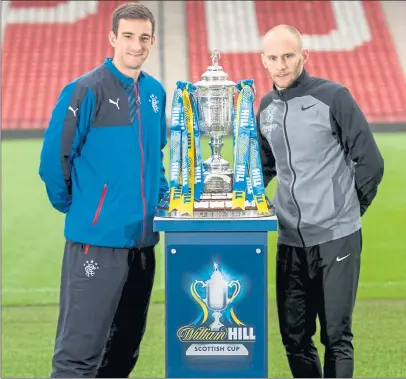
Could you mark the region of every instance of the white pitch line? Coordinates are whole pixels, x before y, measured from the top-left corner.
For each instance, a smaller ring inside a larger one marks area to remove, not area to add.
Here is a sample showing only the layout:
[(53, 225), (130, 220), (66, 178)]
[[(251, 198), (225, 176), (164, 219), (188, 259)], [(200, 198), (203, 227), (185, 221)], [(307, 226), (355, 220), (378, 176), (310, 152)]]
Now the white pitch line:
[[(31, 293), (41, 293), (50, 292), (54, 293), (59, 292), (59, 288), (47, 287), (42, 287), (38, 288), (3, 288), (1, 293), (8, 294), (15, 294), (22, 293), (26, 294)], [(406, 286), (406, 281), (388, 281), (386, 282), (368, 282), (360, 283), (359, 287), (395, 287), (397, 286), (402, 287)], [(154, 287), (154, 290), (163, 290), (165, 287), (162, 285), (158, 287)], [(268, 288), (275, 288), (275, 284), (268, 284)]]

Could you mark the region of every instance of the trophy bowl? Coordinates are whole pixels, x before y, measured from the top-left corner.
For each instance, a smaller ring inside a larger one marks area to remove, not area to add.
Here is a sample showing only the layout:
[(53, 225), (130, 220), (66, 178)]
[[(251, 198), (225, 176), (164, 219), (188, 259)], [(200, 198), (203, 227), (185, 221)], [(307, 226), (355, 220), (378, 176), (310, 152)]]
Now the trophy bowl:
[(233, 118), (234, 96), (236, 92), (236, 83), (227, 79), (228, 75), (219, 64), (220, 53), (214, 49), (212, 56), (212, 64), (202, 76), (202, 80), (194, 84), (197, 89), (196, 96), (199, 112), (199, 130), (210, 137), (210, 144), (212, 152), (210, 157), (203, 162), (204, 174), (204, 184), (205, 192), (210, 193), (218, 193), (231, 192), (232, 188), (233, 172), (229, 167), (229, 163), (221, 155), (221, 150), (223, 146), (223, 137), (229, 135), (233, 135)]
[[(227, 308), (229, 304), (233, 302), (240, 292), (241, 288), (241, 283), (237, 280), (228, 281), (218, 269), (218, 264), (214, 262), (213, 266), (214, 270), (209, 280), (205, 281), (199, 280), (195, 280), (192, 286), (192, 292), (196, 298), (198, 298), (206, 305), (209, 310), (213, 312), (212, 315), (214, 321), (210, 326), (211, 331), (219, 331), (225, 325), (221, 323), (222, 312)], [(199, 284), (205, 293), (205, 297), (202, 297), (197, 290)], [(229, 295), (229, 288), (234, 288), (231, 297)]]

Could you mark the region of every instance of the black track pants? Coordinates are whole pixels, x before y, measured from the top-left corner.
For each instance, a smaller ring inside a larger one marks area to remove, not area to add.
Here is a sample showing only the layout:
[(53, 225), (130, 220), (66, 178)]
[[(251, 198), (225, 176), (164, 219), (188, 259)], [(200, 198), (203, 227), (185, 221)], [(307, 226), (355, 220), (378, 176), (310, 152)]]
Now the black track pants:
[(324, 377), (335, 377), (346, 378), (353, 376), (354, 367), (352, 337), (352, 315), (355, 302), (360, 270), (360, 258), (362, 247), (362, 236), (360, 230), (350, 235), (327, 243), (311, 247), (301, 248), (278, 244), (276, 278), (278, 318), (282, 340), (285, 347), (291, 372), (294, 377), (322, 377), (322, 370), (317, 350), (311, 339), (316, 330), (316, 317), (319, 317), (321, 329), (321, 341), (325, 347)]
[(65, 248), (62, 270), (60, 298), (60, 308), (54, 354), (52, 362), (52, 377), (66, 377), (70, 378), (87, 377), (128, 377), (134, 367), (139, 355), (140, 344), (145, 330), (147, 315), (155, 270), (154, 248), (134, 249), (120, 249), (91, 247), (87, 250), (85, 246), (67, 241)]

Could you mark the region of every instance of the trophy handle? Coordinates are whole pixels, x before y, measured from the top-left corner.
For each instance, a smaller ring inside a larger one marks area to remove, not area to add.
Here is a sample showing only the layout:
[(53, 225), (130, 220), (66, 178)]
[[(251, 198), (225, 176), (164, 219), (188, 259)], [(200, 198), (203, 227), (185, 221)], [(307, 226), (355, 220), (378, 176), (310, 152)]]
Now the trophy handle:
[(202, 286), (203, 287), (207, 287), (207, 284), (204, 282), (200, 280), (195, 280), (195, 281), (192, 286), (192, 290), (194, 294), (198, 299), (202, 301), (206, 304), (207, 304), (207, 298), (203, 299), (199, 294), (197, 290), (197, 287), (200, 283)]
[(207, 285), (206, 283), (200, 280), (195, 280), (195, 282), (191, 284), (191, 292), (193, 297), (200, 306), (202, 309), (203, 314), (203, 318), (202, 322), (204, 323), (207, 320), (208, 316), (207, 302), (207, 298), (203, 300), (197, 291), (197, 287), (199, 283), (203, 286), (201, 287), (206, 287)]
[(229, 287), (235, 287), (234, 293), (233, 294), (229, 300), (229, 303), (231, 303), (238, 295), (241, 289), (241, 286), (238, 280), (233, 280), (229, 283)]

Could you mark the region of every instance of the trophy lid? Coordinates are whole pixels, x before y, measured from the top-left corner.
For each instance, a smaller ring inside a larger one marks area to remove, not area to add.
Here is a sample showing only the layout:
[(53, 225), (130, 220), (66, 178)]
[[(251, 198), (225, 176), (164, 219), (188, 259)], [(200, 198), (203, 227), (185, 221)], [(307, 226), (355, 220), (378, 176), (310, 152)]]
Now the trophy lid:
[(219, 270), (218, 268), (218, 264), (214, 262), (213, 266), (214, 268), (214, 270), (211, 276), (211, 280), (216, 281), (220, 281), (224, 280), (224, 278), (222, 274)]
[(216, 86), (216, 87), (229, 86), (235, 86), (236, 83), (226, 79), (228, 78), (228, 74), (224, 72), (222, 66), (219, 65), (220, 53), (218, 49), (214, 49), (211, 56), (212, 60), (212, 65), (208, 67), (206, 71), (202, 76), (202, 80), (196, 83), (195, 82), (195, 86), (204, 88)]

